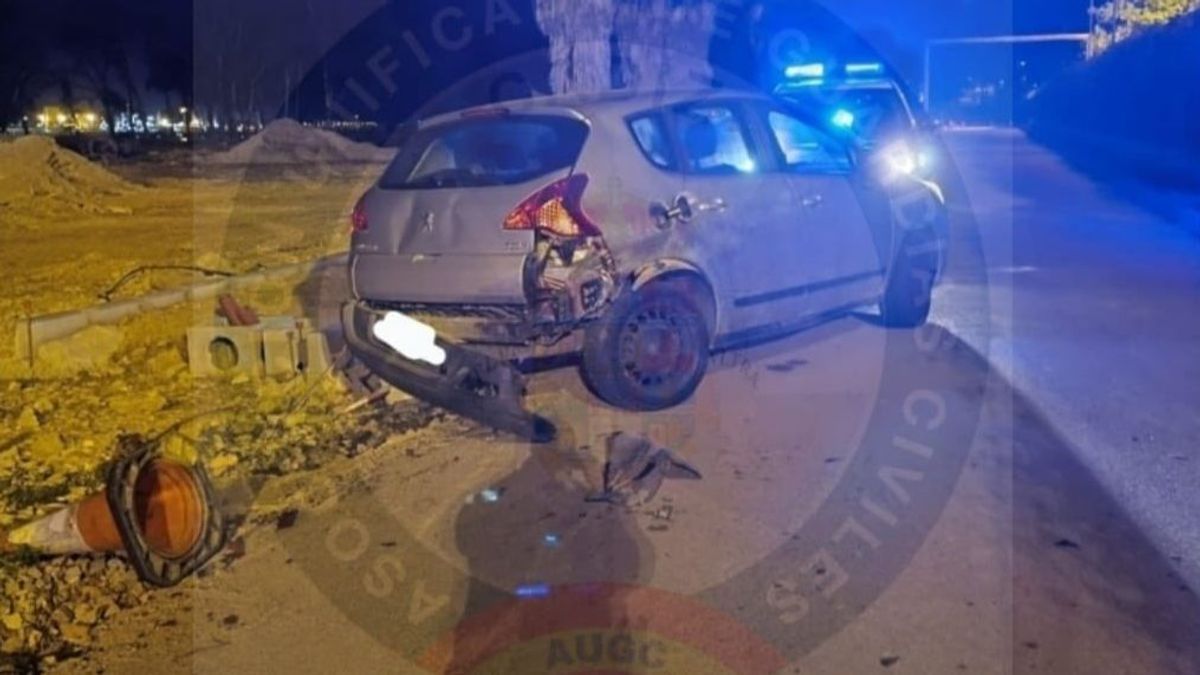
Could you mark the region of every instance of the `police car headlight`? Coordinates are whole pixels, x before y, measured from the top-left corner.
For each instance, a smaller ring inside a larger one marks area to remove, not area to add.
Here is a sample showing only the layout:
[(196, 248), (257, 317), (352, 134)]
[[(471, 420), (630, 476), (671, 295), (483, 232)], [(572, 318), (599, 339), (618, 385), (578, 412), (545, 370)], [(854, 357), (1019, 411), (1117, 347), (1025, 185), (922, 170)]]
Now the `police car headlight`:
[(885, 146), (881, 152), (884, 163), (890, 173), (889, 177), (910, 176), (915, 174), (919, 167), (919, 157), (905, 141), (898, 141)]

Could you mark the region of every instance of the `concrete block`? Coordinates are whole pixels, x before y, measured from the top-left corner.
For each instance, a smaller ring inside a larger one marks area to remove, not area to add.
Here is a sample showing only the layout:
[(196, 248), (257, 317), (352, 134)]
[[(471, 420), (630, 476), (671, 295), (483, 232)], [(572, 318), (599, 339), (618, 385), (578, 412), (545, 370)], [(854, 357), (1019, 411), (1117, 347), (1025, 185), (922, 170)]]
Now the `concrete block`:
[(250, 274), (245, 277), (202, 282), (189, 287), (152, 293), (148, 296), (104, 304), (82, 310), (34, 317), (18, 321), (15, 333), (16, 355), (32, 362), (39, 346), (47, 342), (67, 337), (94, 324), (114, 323), (128, 316), (155, 309), (163, 309), (188, 299), (201, 300), (214, 298), (231, 288), (252, 285), (273, 278), (283, 278), (306, 271), (310, 274), (321, 270), (345, 267), (348, 259), (347, 254), (340, 254), (313, 261), (294, 264)]
[(128, 301), (119, 301), (93, 307), (81, 312), (88, 320), (90, 324), (113, 324), (128, 316), (137, 313), (139, 309), (136, 304)]
[(304, 336), (304, 345), (303, 372), (308, 377), (320, 377), (328, 371), (332, 363), (332, 359), (326, 336), (320, 332), (306, 332)]
[(301, 355), (299, 351), (299, 332), (295, 330), (262, 329), (262, 356), (266, 375), (271, 376), (285, 375), (290, 376), (297, 374), (301, 361)]
[(278, 316), (261, 316), (259, 326), (265, 330), (305, 330), (308, 326), (307, 320), (288, 315)]
[(38, 346), (34, 363), (39, 373), (61, 375), (99, 367), (109, 362), (122, 345), (124, 336), (122, 330), (115, 326), (92, 325), (66, 337), (46, 342)]
[(170, 291), (165, 291), (149, 294), (140, 298), (140, 306), (144, 309), (165, 309), (186, 300), (188, 293), (184, 290), (174, 290)]
[(263, 370), (263, 336), (261, 330), (255, 327), (211, 326), (194, 326), (187, 330), (188, 361), (191, 372), (197, 376), (208, 376), (246, 373), (253, 376), (261, 375)]
[(31, 336), (31, 344), (35, 350), (42, 343), (66, 337), (87, 327), (89, 322), (86, 316), (78, 313), (62, 313), (49, 316), (32, 319), (28, 329)]
[(194, 301), (211, 299), (215, 298), (226, 290), (229, 285), (226, 281), (216, 281), (214, 282), (207, 282), (190, 287), (187, 291), (187, 297)]

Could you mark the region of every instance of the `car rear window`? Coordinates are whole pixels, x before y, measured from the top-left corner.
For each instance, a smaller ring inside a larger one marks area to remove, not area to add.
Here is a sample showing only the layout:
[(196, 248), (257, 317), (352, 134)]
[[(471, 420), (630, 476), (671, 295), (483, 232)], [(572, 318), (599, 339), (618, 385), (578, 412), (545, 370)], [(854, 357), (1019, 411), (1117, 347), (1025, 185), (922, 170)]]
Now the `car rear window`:
[(432, 189), (520, 184), (573, 165), (578, 158), (588, 133), (587, 125), (575, 119), (551, 116), (507, 116), (505, 117), (467, 120), (420, 130), (406, 142), (380, 179), (380, 187), (387, 189)]

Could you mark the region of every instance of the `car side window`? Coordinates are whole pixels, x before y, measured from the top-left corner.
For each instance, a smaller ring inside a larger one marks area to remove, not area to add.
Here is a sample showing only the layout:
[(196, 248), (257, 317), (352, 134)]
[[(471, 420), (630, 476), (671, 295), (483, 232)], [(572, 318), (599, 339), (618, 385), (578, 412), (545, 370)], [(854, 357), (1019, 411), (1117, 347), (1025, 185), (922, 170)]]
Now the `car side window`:
[(699, 104), (675, 109), (672, 114), (675, 129), (685, 154), (683, 170), (687, 173), (700, 174), (732, 174), (753, 172), (757, 169), (744, 126), (733, 108), (728, 105)]
[(646, 158), (658, 168), (669, 170), (677, 169), (668, 135), (661, 115), (655, 113), (632, 118), (629, 122), (630, 129), (641, 150)]
[(776, 110), (769, 110), (766, 115), (768, 130), (775, 143), (784, 167), (787, 171), (800, 172), (844, 172), (850, 168), (849, 158), (843, 150), (833, 141), (809, 124), (795, 117)]

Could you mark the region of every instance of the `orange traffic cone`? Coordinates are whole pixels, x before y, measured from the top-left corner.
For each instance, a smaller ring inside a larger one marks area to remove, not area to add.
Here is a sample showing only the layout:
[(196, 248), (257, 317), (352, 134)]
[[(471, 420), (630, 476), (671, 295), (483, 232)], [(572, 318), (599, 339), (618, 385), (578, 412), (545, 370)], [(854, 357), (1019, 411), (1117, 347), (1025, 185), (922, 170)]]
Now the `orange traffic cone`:
[[(155, 460), (139, 473), (135, 485), (135, 512), (133, 520), (152, 550), (167, 559), (182, 557), (194, 547), (201, 534), (205, 508), (200, 489), (185, 466), (164, 460)], [(10, 532), (9, 543), (15, 546), (25, 546), (49, 555), (114, 552), (123, 550), (124, 545), (108, 500), (107, 490), (103, 490), (81, 501)]]
[[(148, 455), (117, 463), (109, 477), (109, 487), (65, 508), (11, 531), (7, 538), (7, 548), (26, 547), (44, 555), (126, 552), (142, 579), (157, 585), (171, 585), (196, 569), (215, 553), (224, 539), (218, 516), (210, 505), (211, 489), (202, 470)], [(0, 548), (6, 547), (0, 539)]]

